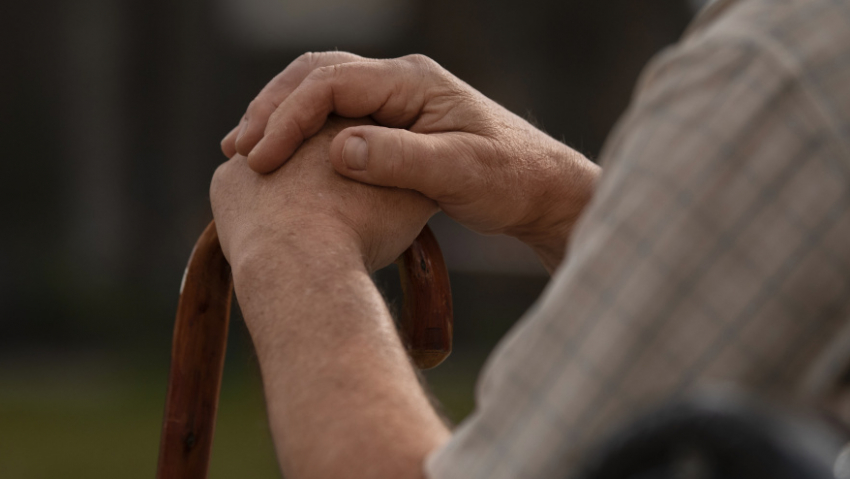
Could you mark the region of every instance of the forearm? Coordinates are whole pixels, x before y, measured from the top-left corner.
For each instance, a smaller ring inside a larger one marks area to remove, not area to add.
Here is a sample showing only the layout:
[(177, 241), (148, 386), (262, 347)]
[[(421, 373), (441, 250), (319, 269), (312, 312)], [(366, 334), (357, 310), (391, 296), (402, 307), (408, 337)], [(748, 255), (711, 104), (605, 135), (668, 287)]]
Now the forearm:
[(416, 478), (422, 476), (422, 461), (427, 454), (448, 438), (448, 432), (429, 403), (408, 360), (383, 299), (369, 277), (356, 250), (331, 239), (319, 239), (308, 242), (285, 242), (272, 254), (256, 253), (234, 269), (236, 290), (257, 351), (262, 372), (272, 432), (283, 472), (288, 478), (331, 477), (386, 478)]

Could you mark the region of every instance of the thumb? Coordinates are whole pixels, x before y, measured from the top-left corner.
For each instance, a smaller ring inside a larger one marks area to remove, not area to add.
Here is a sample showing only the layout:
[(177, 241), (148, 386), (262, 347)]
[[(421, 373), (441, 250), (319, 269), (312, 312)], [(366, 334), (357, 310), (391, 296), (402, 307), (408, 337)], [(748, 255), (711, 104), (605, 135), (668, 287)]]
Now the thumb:
[(338, 134), (332, 143), (330, 151), (331, 161), (337, 172), (349, 178), (369, 184), (417, 190), (426, 196), (438, 201), (463, 189), (464, 178), (471, 179), (472, 153), (458, 133), (419, 134), (402, 129), (365, 125), (345, 129)]

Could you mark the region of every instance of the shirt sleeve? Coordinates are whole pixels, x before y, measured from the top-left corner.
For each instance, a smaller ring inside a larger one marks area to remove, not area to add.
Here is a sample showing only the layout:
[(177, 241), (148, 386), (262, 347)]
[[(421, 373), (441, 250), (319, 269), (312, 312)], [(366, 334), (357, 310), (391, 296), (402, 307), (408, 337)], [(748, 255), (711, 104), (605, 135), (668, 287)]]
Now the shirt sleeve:
[[(567, 257), (537, 303), (498, 346), (486, 365), (476, 389), (476, 411), (457, 428), (451, 441), (428, 457), (425, 471), (431, 479), (522, 478), (527, 479), (564, 477), (583, 454), (615, 426), (662, 400), (710, 383), (733, 383), (758, 390), (786, 394), (794, 393), (819, 354), (845, 324), (850, 306), (850, 160), (846, 143), (850, 110), (850, 98), (823, 102), (828, 85), (815, 82), (798, 63), (803, 53), (785, 51), (733, 16), (657, 57), (643, 75), (631, 107), (608, 141), (601, 160), (605, 170), (596, 194), (577, 227)], [(845, 66), (815, 71), (850, 85), (848, 40), (837, 40), (846, 46), (822, 48)], [(829, 19), (811, 15), (808, 33)], [(788, 26), (788, 35), (799, 34), (804, 27), (800, 22)]]

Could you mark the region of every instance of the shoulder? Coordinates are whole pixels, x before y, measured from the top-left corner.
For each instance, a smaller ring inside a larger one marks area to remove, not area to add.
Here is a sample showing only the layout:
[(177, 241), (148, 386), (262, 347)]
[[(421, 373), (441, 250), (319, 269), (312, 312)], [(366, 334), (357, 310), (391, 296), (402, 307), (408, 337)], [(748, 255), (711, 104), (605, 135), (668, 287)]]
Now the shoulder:
[(846, 62), (850, 56), (850, 0), (715, 0), (699, 14), (685, 32), (681, 41), (658, 56), (654, 64), (667, 57), (702, 51), (713, 48), (735, 46), (757, 48), (766, 56), (772, 56), (792, 73), (801, 74), (818, 71), (831, 66), (834, 71), (842, 59)]
[(850, 0), (716, 0), (697, 17), (680, 42), (657, 55), (646, 68), (635, 90), (635, 97), (627, 117), (645, 117), (647, 112), (674, 109), (685, 115), (705, 114), (699, 106), (717, 107), (717, 96), (735, 89), (743, 91), (733, 109), (735, 114), (743, 117), (740, 111), (748, 106), (782, 103), (793, 103), (791, 110), (803, 109), (812, 112), (821, 129), (832, 131), (834, 140), (842, 145), (843, 150), (850, 151), (850, 99), (846, 87), (850, 82)]
[(734, 40), (745, 40), (756, 43), (771, 52), (783, 57), (791, 68), (815, 68), (837, 57), (845, 57), (850, 49), (850, 0), (716, 0), (699, 15), (685, 33), (682, 45), (687, 46)]

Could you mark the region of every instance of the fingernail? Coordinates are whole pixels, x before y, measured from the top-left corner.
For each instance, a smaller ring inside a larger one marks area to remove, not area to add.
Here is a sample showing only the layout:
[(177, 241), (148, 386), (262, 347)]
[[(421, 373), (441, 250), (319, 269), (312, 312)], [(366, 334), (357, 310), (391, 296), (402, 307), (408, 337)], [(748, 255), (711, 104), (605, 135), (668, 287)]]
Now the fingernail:
[(345, 142), (343, 152), (343, 160), (346, 166), (352, 170), (365, 170), (368, 162), (368, 147), (367, 143), (363, 138), (356, 136), (350, 136)]

